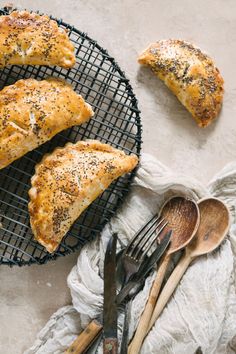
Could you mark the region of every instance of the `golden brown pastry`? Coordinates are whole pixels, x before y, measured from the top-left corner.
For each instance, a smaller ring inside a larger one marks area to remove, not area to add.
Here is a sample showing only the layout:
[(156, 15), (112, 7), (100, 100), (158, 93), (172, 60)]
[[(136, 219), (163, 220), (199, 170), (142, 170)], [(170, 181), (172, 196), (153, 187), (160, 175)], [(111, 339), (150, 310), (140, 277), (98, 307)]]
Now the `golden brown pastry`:
[(81, 124), (89, 120), (93, 113), (91, 107), (84, 101), (82, 97), (75, 92), (70, 85), (63, 81), (53, 78), (40, 81), (34, 79), (20, 80), (13, 85), (5, 87), (0, 93), (0, 169), (5, 167), (15, 160), (49, 140), (59, 132), (72, 126)]
[(38, 14), (25, 11), (13, 11), (10, 15), (2, 16), (0, 18), (0, 68), (10, 64), (11, 65), (17, 64), (18, 65), (57, 65), (66, 68), (72, 67), (75, 63), (74, 47), (70, 41), (67, 34), (64, 29), (58, 27), (57, 22), (44, 15), (42, 16)]
[(198, 48), (187, 42), (182, 40), (161, 40), (150, 45), (138, 58), (139, 63), (149, 66), (154, 72), (167, 86), (177, 97), (193, 116), (200, 127), (206, 127), (217, 116), (221, 108), (222, 104), (224, 90), (223, 89), (223, 79), (215, 65), (212, 59)]
[(74, 222), (87, 207), (116, 179), (120, 176), (131, 171), (137, 165), (138, 159), (135, 155), (128, 156), (123, 152), (110, 146), (94, 140), (80, 141), (75, 144), (68, 143), (64, 148), (58, 148), (51, 154), (44, 157), (41, 162), (36, 167), (36, 172), (32, 179), (32, 187), (29, 192), (30, 199), (29, 208), (31, 225), (35, 238), (46, 248), (48, 252), (52, 252), (56, 250), (62, 239)]

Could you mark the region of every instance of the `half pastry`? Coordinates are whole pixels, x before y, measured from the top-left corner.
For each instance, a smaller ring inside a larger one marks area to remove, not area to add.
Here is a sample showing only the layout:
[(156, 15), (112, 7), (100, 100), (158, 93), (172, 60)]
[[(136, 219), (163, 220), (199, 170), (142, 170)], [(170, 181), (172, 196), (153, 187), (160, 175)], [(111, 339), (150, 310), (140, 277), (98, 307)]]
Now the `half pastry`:
[(47, 16), (34, 13), (30, 13), (26, 11), (13, 11), (10, 15), (2, 16), (0, 18), (0, 67), (17, 64), (18, 65), (57, 65), (66, 68), (72, 67), (75, 63), (74, 47), (72, 43), (71, 43), (65, 30), (59, 27), (56, 21), (52, 20)]
[(112, 147), (94, 140), (80, 141), (75, 144), (68, 143), (64, 148), (57, 148), (52, 154), (45, 156), (41, 162), (36, 167), (36, 172), (32, 179), (32, 187), (29, 192), (30, 200), (29, 207), (31, 226), (36, 240), (44, 246), (48, 252), (52, 252), (56, 250), (62, 239), (74, 222), (87, 207), (116, 179), (120, 176), (131, 171), (138, 164), (138, 158), (134, 155), (128, 156), (123, 152)]
[(81, 124), (89, 120), (93, 113), (91, 107), (84, 101), (82, 97), (75, 92), (70, 85), (63, 81), (51, 78), (46, 80), (38, 81), (34, 79), (20, 80), (13, 85), (5, 87), (0, 93), (0, 169), (5, 167), (15, 160), (49, 140), (59, 132), (72, 126)]
[(210, 124), (213, 119), (217, 116), (221, 108), (223, 99), (223, 79), (213, 61), (210, 57), (191, 44), (182, 40), (161, 40), (150, 45), (138, 58), (139, 63), (145, 65), (150, 66), (154, 73), (158, 76), (177, 97), (193, 116), (200, 127), (204, 127)]

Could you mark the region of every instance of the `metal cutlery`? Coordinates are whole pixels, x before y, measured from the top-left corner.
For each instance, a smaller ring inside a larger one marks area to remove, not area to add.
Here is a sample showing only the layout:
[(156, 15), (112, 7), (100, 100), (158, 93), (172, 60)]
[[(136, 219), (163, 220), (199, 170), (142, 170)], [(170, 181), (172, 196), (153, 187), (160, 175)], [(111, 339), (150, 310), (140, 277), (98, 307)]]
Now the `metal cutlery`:
[(130, 320), (131, 304), (130, 300), (140, 291), (147, 276), (157, 263), (160, 258), (168, 246), (170, 242), (172, 231), (170, 230), (165, 234), (159, 247), (154, 251), (150, 257), (144, 260), (139, 269), (137, 273), (133, 274), (129, 279), (128, 283), (122, 288), (120, 292), (117, 296), (117, 305), (124, 303), (124, 310), (125, 314), (124, 318), (123, 329), (121, 344), (120, 353), (122, 354), (126, 354), (128, 349), (128, 338), (129, 334), (128, 325)]
[(145, 259), (140, 266), (137, 272), (130, 276), (128, 281), (123, 287), (120, 291), (118, 295), (116, 300), (118, 305), (121, 304), (128, 296), (130, 300), (130, 298), (134, 296), (133, 295), (132, 289), (136, 294), (136, 288), (140, 286), (146, 278), (150, 272), (155, 266), (160, 258), (167, 248), (170, 242), (172, 233), (172, 230), (168, 230), (164, 235), (162, 238), (162, 240), (156, 249), (151, 255), (151, 256)]
[[(130, 298), (136, 295), (140, 289), (143, 281), (150, 271), (155, 265), (167, 247), (170, 241), (171, 232), (167, 233), (160, 243), (159, 247), (154, 251), (150, 257), (146, 257), (151, 248), (157, 240), (166, 226), (167, 222), (155, 215), (153, 218), (136, 233), (122, 254), (121, 261), (123, 265), (124, 275), (124, 280), (123, 287), (117, 297), (117, 301), (118, 305), (122, 303), (129, 294), (132, 289), (136, 288)], [(124, 354), (127, 352), (128, 342), (128, 333), (129, 311), (130, 310), (129, 301), (126, 299), (124, 311), (125, 312), (121, 345), (121, 353)]]
[[(166, 234), (161, 237), (157, 247), (149, 258), (148, 255), (158, 236), (160, 236), (167, 224), (166, 220), (162, 220), (155, 215), (138, 231), (124, 250), (124, 257), (122, 253), (122, 264), (124, 264), (124, 278), (122, 282), (122, 286), (128, 285), (129, 279), (131, 278), (132, 286), (129, 286), (129, 291), (125, 290), (127, 295), (121, 297), (125, 300), (129, 293), (135, 286), (136, 288), (132, 294), (135, 295), (140, 290), (142, 283), (141, 283), (147, 275), (147, 271), (150, 271), (165, 250), (169, 243), (170, 235)], [(83, 354), (99, 335), (103, 327), (102, 322), (103, 317), (101, 313), (97, 318), (93, 320), (79, 336), (75, 340), (65, 353), (66, 354), (72, 353), (75, 354)], [(136, 277), (133, 280), (131, 277), (136, 273), (138, 273)], [(115, 280), (115, 273), (109, 272), (112, 274)], [(139, 278), (138, 274), (140, 274), (140, 282)], [(117, 299), (115, 295), (113, 299)], [(118, 304), (121, 304), (120, 300)]]
[(117, 354), (118, 350), (117, 327), (117, 314), (116, 291), (116, 252), (117, 234), (113, 234), (108, 244), (106, 251), (104, 265), (104, 295), (103, 318), (103, 354)]
[(157, 238), (161, 233), (167, 224), (167, 221), (164, 220), (155, 215), (155, 216), (150, 219), (134, 236), (130, 242), (127, 246), (122, 256), (122, 260), (124, 272), (124, 283), (127, 283), (130, 278), (133, 274), (137, 273), (144, 260), (151, 248), (155, 243)]

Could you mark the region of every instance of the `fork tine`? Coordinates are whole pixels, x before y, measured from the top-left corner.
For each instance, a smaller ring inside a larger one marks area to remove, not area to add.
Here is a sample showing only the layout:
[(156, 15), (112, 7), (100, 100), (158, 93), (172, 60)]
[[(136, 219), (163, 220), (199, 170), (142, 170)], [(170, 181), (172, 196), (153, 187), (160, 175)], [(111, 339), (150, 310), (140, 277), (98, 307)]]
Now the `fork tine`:
[(137, 245), (135, 249), (132, 250), (132, 256), (135, 258), (137, 258), (138, 255), (143, 248), (150, 239), (150, 237), (155, 231), (164, 221), (164, 219), (162, 219), (157, 223), (153, 223), (149, 229), (143, 234), (141, 239)]
[[(140, 249), (140, 253), (141, 251), (142, 253), (140, 259), (141, 260), (147, 255), (148, 251), (149, 251), (156, 240), (157, 238), (167, 225), (168, 224), (167, 220), (161, 227), (156, 234), (155, 230), (153, 234), (150, 242), (144, 251), (142, 252), (142, 249)], [(147, 245), (145, 243), (145, 245), (143, 247)]]
[(148, 227), (148, 231), (152, 225), (156, 223), (160, 218), (158, 215), (154, 215), (140, 230), (138, 230), (130, 242), (126, 249), (125, 253), (129, 252), (130, 248), (137, 247), (133, 244), (137, 243), (136, 241), (138, 240), (140, 236), (143, 237), (142, 235), (145, 229)]
[(145, 240), (145, 238), (150, 236), (154, 231), (154, 230), (164, 221), (159, 218), (158, 219), (151, 223), (148, 228), (147, 228), (141, 233), (139, 235), (136, 239), (131, 249), (127, 254), (132, 257), (135, 258), (135, 256), (140, 249), (140, 245), (142, 248), (142, 245)]

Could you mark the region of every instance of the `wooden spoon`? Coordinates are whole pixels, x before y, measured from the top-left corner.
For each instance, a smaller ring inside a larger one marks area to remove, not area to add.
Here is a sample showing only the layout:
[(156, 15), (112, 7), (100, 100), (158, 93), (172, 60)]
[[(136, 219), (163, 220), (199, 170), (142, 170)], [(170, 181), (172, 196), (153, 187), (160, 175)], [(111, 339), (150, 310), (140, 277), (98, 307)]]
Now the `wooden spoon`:
[(142, 314), (135, 334), (129, 346), (128, 354), (138, 354), (142, 345), (142, 343), (146, 335), (152, 315), (160, 290), (162, 283), (170, 261), (173, 254), (186, 246), (192, 239), (196, 233), (200, 222), (200, 216), (197, 204), (193, 201), (184, 197), (177, 196), (167, 201), (162, 208), (160, 214), (168, 223), (165, 232), (169, 228), (173, 230), (170, 246), (160, 262), (157, 274), (152, 286), (145, 308)]
[(161, 313), (177, 286), (182, 277), (189, 265), (195, 258), (213, 251), (219, 246), (227, 234), (230, 224), (230, 220), (229, 211), (225, 204), (216, 198), (208, 198), (200, 201), (198, 204), (200, 212), (200, 216), (201, 220), (199, 228), (193, 241), (185, 248), (185, 253), (172, 273), (164, 287), (161, 293), (152, 316), (148, 330), (149, 331)]

